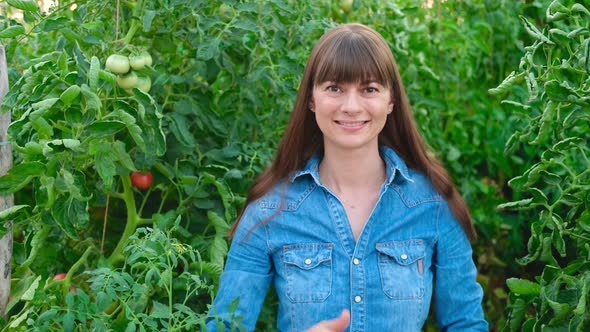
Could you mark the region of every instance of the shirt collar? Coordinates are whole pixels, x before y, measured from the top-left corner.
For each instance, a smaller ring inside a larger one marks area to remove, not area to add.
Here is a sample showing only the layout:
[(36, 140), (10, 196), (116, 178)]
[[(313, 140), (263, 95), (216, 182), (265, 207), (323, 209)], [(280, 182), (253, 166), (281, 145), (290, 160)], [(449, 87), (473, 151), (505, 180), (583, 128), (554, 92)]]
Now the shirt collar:
[[(406, 163), (398, 155), (394, 150), (386, 146), (380, 146), (380, 154), (385, 162), (386, 170), (386, 184), (389, 185), (395, 178), (398, 172), (401, 176), (403, 178), (413, 183), (413, 180), (409, 173)], [(319, 174), (319, 166), (322, 156), (319, 152), (316, 153), (310, 158), (305, 167), (293, 173), (293, 174), (290, 178), (290, 182), (292, 182), (297, 178), (303, 175), (307, 174), (311, 175), (314, 180), (318, 185), (321, 184)]]

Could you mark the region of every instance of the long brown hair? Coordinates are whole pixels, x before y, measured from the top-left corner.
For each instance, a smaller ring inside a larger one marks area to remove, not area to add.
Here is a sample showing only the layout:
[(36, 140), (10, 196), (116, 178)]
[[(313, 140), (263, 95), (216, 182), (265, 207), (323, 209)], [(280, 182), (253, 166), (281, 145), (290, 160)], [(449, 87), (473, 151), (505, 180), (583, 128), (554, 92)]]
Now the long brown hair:
[[(319, 40), (314, 47), (306, 65), (290, 119), (272, 163), (257, 179), (251, 188), (246, 199), (245, 206), (263, 196), (282, 180), (304, 166), (311, 157), (323, 148), (323, 136), (309, 107), (314, 86), (328, 80), (341, 83), (361, 82), (370, 79), (375, 80), (390, 89), (394, 108), (379, 136), (379, 144), (392, 148), (406, 163), (409, 167), (422, 172), (427, 175), (438, 192), (444, 197), (469, 238), (473, 240), (476, 236), (467, 205), (455, 187), (448, 173), (440, 161), (429, 152), (415, 122), (408, 99), (395, 60), (387, 43), (380, 34), (368, 27), (357, 23), (348, 23), (328, 30)], [(229, 231), (231, 239), (244, 211), (245, 207)]]

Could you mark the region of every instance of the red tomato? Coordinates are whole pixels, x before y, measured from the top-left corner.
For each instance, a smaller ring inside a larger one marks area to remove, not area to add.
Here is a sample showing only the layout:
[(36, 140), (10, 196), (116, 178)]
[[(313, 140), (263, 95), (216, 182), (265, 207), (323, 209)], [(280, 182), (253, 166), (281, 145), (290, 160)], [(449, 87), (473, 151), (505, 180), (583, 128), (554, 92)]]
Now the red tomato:
[(136, 172), (132, 172), (130, 177), (133, 186), (141, 190), (145, 190), (149, 188), (151, 185), (153, 181), (153, 176), (151, 172), (146, 172), (134, 171)]
[(65, 273), (58, 273), (60, 274), (56, 274), (53, 278), (53, 280), (61, 280), (65, 279), (67, 274)]

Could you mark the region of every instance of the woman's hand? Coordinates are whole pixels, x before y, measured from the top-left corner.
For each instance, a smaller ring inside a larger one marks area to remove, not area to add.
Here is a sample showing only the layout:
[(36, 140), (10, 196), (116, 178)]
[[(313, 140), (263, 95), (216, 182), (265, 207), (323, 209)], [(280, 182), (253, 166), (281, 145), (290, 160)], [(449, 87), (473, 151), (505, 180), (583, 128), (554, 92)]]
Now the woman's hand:
[(348, 325), (350, 321), (350, 312), (346, 309), (342, 311), (339, 317), (331, 320), (326, 320), (319, 322), (310, 328), (305, 332), (341, 332), (345, 330)]

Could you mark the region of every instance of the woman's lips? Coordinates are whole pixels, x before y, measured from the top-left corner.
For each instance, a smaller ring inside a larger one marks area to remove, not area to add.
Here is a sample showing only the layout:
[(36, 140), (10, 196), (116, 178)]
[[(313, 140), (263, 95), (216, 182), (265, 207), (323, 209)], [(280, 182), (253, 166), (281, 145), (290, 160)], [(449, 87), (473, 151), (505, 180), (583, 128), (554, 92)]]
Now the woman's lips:
[(369, 122), (370, 121), (342, 121), (336, 120), (335, 122), (340, 126), (346, 129), (350, 129), (355, 130), (353, 129), (358, 129), (362, 128), (365, 124)]

